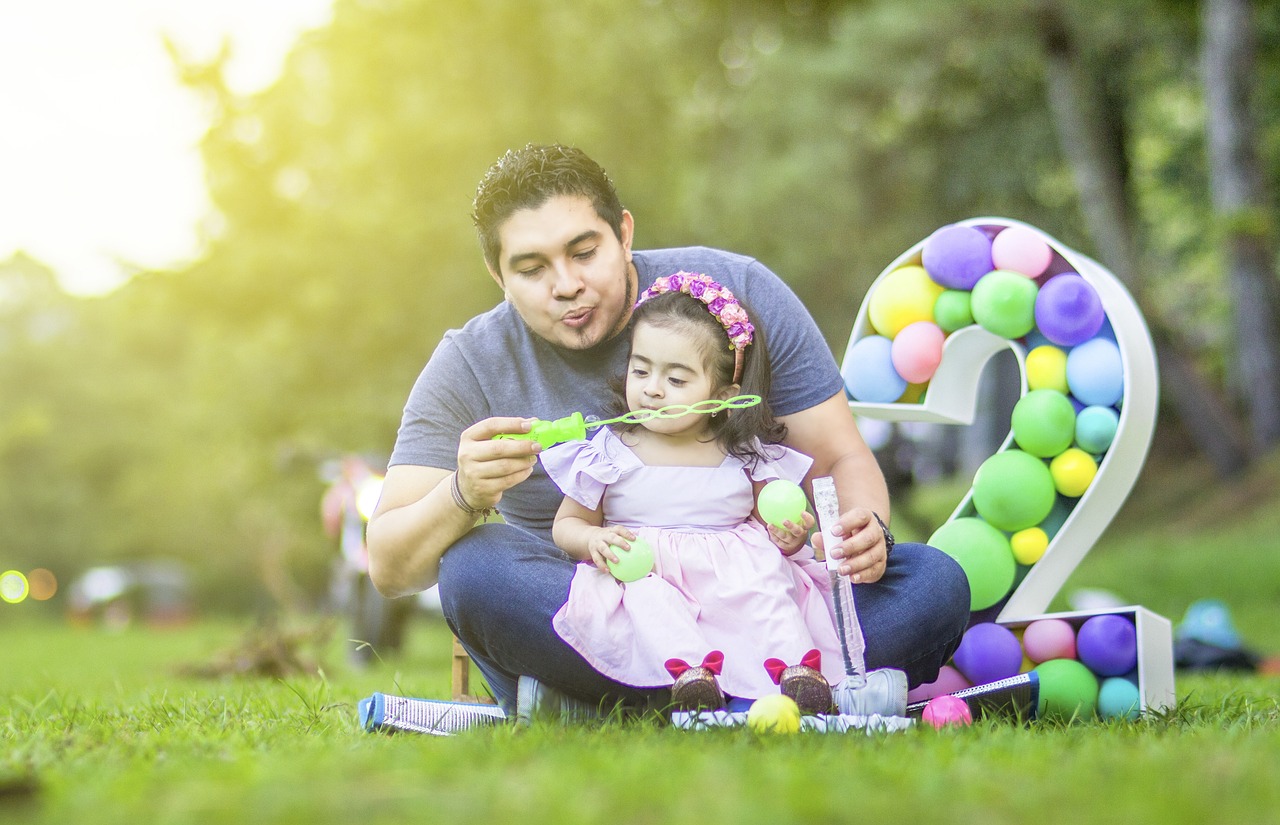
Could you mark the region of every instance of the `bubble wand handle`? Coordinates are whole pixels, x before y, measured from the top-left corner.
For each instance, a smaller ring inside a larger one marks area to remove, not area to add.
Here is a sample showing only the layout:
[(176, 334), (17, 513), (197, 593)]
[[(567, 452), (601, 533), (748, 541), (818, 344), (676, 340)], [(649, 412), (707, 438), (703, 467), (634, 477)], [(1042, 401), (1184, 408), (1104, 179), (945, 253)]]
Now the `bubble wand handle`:
[(587, 430), (614, 423), (638, 424), (655, 418), (671, 419), (690, 414), (711, 414), (728, 409), (741, 409), (759, 404), (763, 400), (757, 395), (740, 395), (726, 400), (710, 399), (690, 405), (671, 405), (654, 410), (633, 410), (621, 416), (603, 421), (586, 422), (580, 412), (550, 421), (534, 419), (529, 433), (496, 434), (495, 439), (535, 440), (547, 448), (566, 441), (585, 439)]
[[(855, 609), (852, 584), (848, 577), (838, 574), (839, 560), (834, 558), (828, 553), (825, 558), (834, 598), (836, 628), (840, 639), (846, 674), (846, 685), (850, 688), (857, 688), (866, 684), (865, 651), (865, 641)], [(839, 540), (832, 531), (838, 523), (840, 512), (834, 481), (830, 476), (813, 479), (814, 507), (819, 519), (819, 525), (824, 535), (824, 548)]]

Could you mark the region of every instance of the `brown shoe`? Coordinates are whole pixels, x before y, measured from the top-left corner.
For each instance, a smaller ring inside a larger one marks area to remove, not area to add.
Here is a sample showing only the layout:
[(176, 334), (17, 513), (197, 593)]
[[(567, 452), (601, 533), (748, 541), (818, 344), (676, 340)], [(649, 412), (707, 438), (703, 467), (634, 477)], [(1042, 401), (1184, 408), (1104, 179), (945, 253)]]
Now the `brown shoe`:
[(815, 649), (805, 654), (800, 664), (789, 666), (780, 659), (772, 658), (766, 660), (764, 666), (774, 680), (780, 687), (782, 694), (788, 696), (794, 700), (803, 714), (811, 715), (835, 713), (835, 708), (831, 686), (820, 671), (821, 663), (820, 652)]
[(680, 659), (669, 659), (665, 664), (666, 669), (676, 680), (670, 689), (673, 710), (684, 711), (691, 711), (703, 709), (719, 709), (725, 707), (726, 700), (717, 678), (723, 664), (723, 654), (719, 651), (710, 651), (699, 666), (692, 666)]

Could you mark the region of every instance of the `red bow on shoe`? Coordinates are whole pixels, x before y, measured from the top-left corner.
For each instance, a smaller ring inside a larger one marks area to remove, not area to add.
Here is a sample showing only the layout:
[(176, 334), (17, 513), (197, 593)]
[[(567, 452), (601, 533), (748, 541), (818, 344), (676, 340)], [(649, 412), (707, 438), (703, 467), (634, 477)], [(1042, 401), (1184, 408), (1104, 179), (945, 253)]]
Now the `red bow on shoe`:
[[(706, 655), (700, 667), (704, 668), (712, 674), (717, 675), (721, 673), (724, 660), (724, 656), (721, 651), (713, 650)], [(665, 661), (665, 668), (674, 679), (694, 667), (681, 659), (672, 658)]]

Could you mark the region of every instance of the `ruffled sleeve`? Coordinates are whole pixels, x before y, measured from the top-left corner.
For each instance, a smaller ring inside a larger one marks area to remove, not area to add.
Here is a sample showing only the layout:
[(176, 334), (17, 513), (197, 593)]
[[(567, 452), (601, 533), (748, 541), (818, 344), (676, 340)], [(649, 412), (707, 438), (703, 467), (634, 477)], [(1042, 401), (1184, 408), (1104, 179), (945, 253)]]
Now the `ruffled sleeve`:
[(807, 455), (779, 444), (761, 445), (761, 454), (765, 457), (747, 468), (748, 474), (752, 481), (763, 482), (779, 479), (800, 483), (808, 472), (813, 463), (813, 459)]
[(621, 477), (625, 462), (619, 463), (619, 451), (609, 448), (608, 440), (611, 436), (607, 429), (603, 429), (588, 441), (577, 440), (558, 444), (541, 452), (539, 458), (549, 477), (566, 496), (592, 510), (598, 507), (606, 487), (615, 482)]

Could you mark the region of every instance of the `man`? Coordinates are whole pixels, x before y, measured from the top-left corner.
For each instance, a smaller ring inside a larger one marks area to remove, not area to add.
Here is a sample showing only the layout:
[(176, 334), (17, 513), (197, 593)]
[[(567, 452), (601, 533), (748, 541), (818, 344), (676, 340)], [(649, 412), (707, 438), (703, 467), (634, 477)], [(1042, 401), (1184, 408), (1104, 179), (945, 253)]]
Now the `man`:
[[(744, 299), (764, 328), (774, 372), (769, 404), (788, 430), (787, 445), (815, 458), (811, 477), (834, 476), (842, 508), (839, 545), (827, 548), (858, 587), (858, 611), (867, 641), (867, 667), (900, 667), (913, 685), (933, 680), (958, 643), (969, 617), (969, 592), (964, 573), (952, 559), (925, 545), (903, 545), (889, 558), (888, 541), (889, 500), (883, 476), (851, 417), (838, 368), (809, 314), (783, 281), (754, 259), (710, 249), (633, 250), (634, 218), (622, 206), (607, 173), (581, 151), (566, 146), (528, 146), (499, 158), (479, 185), (473, 214), (488, 272), (504, 294), (505, 302), (445, 335), (410, 394), (378, 508), (369, 527), (370, 573), (377, 588), (389, 597), (412, 594), (439, 580), (445, 617), (505, 708), (516, 705), (517, 684), (531, 684), (525, 676), (579, 700), (647, 703), (653, 695), (603, 678), (555, 634), (550, 621), (567, 598), (575, 563), (550, 542), (550, 526), (562, 496), (538, 465), (539, 445), (530, 440), (492, 439), (497, 434), (529, 432), (530, 418), (552, 420), (576, 412), (603, 417), (609, 381), (622, 373), (627, 355), (627, 325), (637, 296), (657, 278), (682, 269), (706, 273)], [(493, 507), (507, 523), (475, 525)]]

